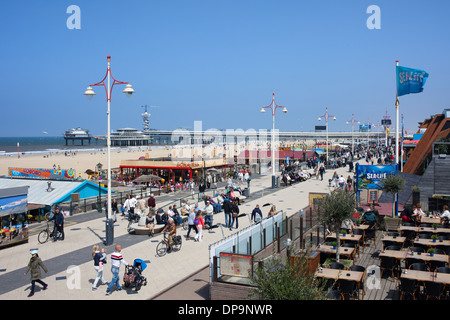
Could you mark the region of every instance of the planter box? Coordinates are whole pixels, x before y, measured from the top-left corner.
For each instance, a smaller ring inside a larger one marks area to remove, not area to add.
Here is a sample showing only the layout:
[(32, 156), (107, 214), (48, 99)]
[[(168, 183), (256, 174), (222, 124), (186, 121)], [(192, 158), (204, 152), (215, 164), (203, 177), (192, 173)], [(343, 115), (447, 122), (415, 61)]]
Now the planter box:
[(384, 218), (385, 231), (397, 231), (401, 224), (401, 218), (394, 218), (386, 216)]
[[(353, 260), (344, 259), (340, 259), (339, 263), (344, 264), (344, 265), (347, 269), (349, 267), (353, 264)], [(323, 267), (328, 267), (328, 265), (332, 263), (337, 262), (335, 258), (327, 258), (323, 264)]]

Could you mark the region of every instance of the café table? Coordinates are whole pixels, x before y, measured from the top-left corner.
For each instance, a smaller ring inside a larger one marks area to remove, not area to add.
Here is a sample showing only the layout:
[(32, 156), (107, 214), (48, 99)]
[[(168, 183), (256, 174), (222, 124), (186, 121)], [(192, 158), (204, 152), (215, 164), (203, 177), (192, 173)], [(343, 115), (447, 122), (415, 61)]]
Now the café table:
[(436, 229), (432, 227), (419, 227), (417, 232), (424, 232), (441, 233), (448, 233), (450, 236), (450, 228), (436, 228)]
[(362, 278), (363, 278), (364, 272), (357, 271), (343, 270), (334, 269), (326, 268), (320, 268), (315, 272), (316, 277), (320, 277), (325, 278), (336, 280), (341, 279), (350, 280), (358, 282), (361, 282)]
[(424, 239), (420, 238), (414, 240), (414, 244), (424, 245), (429, 246), (436, 246), (440, 245), (445, 246), (450, 246), (450, 240), (438, 240), (434, 241), (431, 239)]
[(405, 250), (383, 250), (379, 253), (379, 257), (392, 257), (399, 260), (405, 259), (407, 255), (407, 251)]
[(370, 227), (369, 226), (368, 224), (362, 224), (358, 225), (360, 226), (356, 225), (353, 227), (355, 229), (359, 229), (366, 230)]
[(384, 235), (384, 236), (381, 240), (383, 243), (383, 249), (384, 247), (384, 242), (390, 241), (388, 242), (394, 242), (399, 245), (399, 246), (403, 248), (404, 243), (406, 239), (406, 237), (398, 236), (392, 236)]
[[(425, 282), (423, 281), (438, 282), (448, 285), (450, 284), (450, 274), (444, 273), (436, 273), (428, 271), (408, 270), (407, 269), (405, 274), (405, 269), (401, 274), (400, 278), (405, 278)], [(436, 275), (436, 277), (433, 276)]]
[(436, 217), (432, 216), (434, 217), (429, 216), (431, 217), (422, 216), (420, 219), (420, 223), (428, 223), (435, 224), (433, 223), (440, 224), (441, 220), (441, 218), (440, 217)]
[[(322, 244), (318, 249), (319, 252), (327, 254), (336, 254), (337, 252), (337, 248), (332, 247), (334, 246), (326, 245)], [(350, 257), (348, 258), (352, 258), (355, 250), (354, 248), (339, 247), (340, 249), (339, 251), (340, 255), (344, 255)]]
[(428, 253), (424, 253), (414, 252), (408, 251), (405, 258), (411, 258), (423, 260), (425, 262), (429, 262), (433, 261), (449, 263), (449, 258), (447, 255), (443, 254), (433, 254), (433, 256), (432, 256)]
[[(358, 255), (359, 257), (359, 241), (361, 240), (362, 236), (363, 235), (350, 234), (346, 234), (345, 236), (342, 234), (340, 234), (340, 241), (343, 242), (349, 241), (350, 242), (356, 242), (356, 246)], [(334, 232), (332, 233), (330, 233), (326, 238), (332, 239), (336, 239), (336, 233)]]

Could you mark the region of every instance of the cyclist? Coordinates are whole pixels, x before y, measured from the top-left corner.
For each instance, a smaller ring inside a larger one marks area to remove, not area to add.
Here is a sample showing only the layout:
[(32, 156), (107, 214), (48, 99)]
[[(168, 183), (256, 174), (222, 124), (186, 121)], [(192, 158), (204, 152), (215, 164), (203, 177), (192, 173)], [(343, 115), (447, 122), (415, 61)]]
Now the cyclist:
[(171, 218), (169, 218), (169, 222), (162, 230), (162, 232), (165, 232), (166, 230), (169, 232), (168, 237), (168, 242), (169, 246), (168, 251), (169, 253), (171, 251), (173, 242), (173, 239), (176, 235), (176, 226), (173, 219)]
[(60, 231), (61, 233), (61, 239), (59, 240), (64, 240), (64, 215), (60, 211), (59, 207), (56, 207), (54, 215), (47, 221), (51, 221), (54, 220), (54, 231), (53, 229), (54, 240), (52, 241), (57, 241), (57, 231)]

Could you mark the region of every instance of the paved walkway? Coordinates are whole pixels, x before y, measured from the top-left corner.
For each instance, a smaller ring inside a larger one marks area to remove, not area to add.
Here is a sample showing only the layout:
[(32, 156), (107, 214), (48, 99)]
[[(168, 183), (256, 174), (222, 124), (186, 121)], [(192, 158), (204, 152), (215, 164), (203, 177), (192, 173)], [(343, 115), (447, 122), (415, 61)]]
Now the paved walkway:
[[(163, 236), (159, 234), (152, 238), (126, 233), (127, 220), (119, 218), (114, 229), (115, 244), (121, 244), (124, 259), (129, 263), (138, 258), (147, 262), (148, 266), (143, 273), (149, 282), (138, 293), (131, 289), (119, 291), (114, 290), (110, 296), (105, 296), (106, 286), (101, 286), (96, 292), (91, 289), (96, 273), (93, 267), (92, 254), (92, 247), (95, 243), (102, 247), (105, 234), (105, 220), (104, 213), (97, 217), (65, 226), (66, 240), (39, 244), (36, 235), (31, 236), (28, 243), (0, 250), (0, 299), (27, 299), (30, 287), (30, 276), (23, 273), (30, 258), (30, 250), (38, 248), (41, 259), (49, 270), (48, 274), (43, 273), (43, 280), (49, 284), (48, 290), (44, 291), (40, 290), (38, 285), (34, 296), (29, 299), (72, 300), (108, 300), (149, 299), (153, 297), (166, 299), (207, 299), (204, 294), (200, 295), (196, 294), (200, 282), (204, 285), (204, 278), (193, 285), (182, 286), (182, 282), (200, 270), (203, 276), (209, 272), (209, 244), (223, 239), (220, 227), (209, 232), (204, 230), (204, 238), (203, 242), (186, 241), (183, 236), (183, 244), (180, 251), (170, 253), (163, 257), (156, 257), (156, 247)], [(250, 213), (256, 204), (274, 203), (278, 210), (283, 210), (289, 216), (308, 205), (308, 192), (329, 192), (328, 181), (334, 171), (348, 177), (347, 167), (334, 170), (329, 170), (325, 173), (323, 181), (313, 179), (287, 187), (271, 189), (271, 176), (262, 176), (251, 181), (251, 196), (240, 207), (241, 213)], [(249, 226), (250, 222), (246, 216), (239, 219), (239, 229)], [(224, 223), (224, 213), (214, 214), (214, 224)], [(112, 278), (108, 263), (105, 269), (104, 276), (109, 282)], [(108, 259), (114, 250), (113, 246), (107, 247)], [(177, 292), (169, 290), (174, 284), (179, 284)], [(235, 233), (223, 227), (225, 236)], [(187, 232), (180, 228), (176, 232), (184, 236)], [(265, 207), (261, 209), (266, 216), (269, 207)], [(122, 267), (119, 275), (123, 276), (124, 268)]]

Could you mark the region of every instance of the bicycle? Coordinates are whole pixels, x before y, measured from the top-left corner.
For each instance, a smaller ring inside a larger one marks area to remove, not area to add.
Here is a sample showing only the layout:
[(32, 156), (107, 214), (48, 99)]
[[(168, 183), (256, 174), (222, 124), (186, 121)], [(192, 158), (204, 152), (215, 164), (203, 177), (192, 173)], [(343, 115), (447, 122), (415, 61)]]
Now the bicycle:
[[(48, 221), (47, 220), (47, 225), (46, 229), (42, 230), (38, 235), (38, 241), (41, 245), (42, 244), (48, 241), (49, 239), (50, 238), (54, 239), (54, 227), (52, 231), (50, 231), (50, 225)], [(60, 238), (62, 237), (62, 233), (58, 230), (56, 232), (56, 239)]]
[(164, 231), (164, 239), (157, 245), (156, 252), (159, 257), (163, 256), (167, 253), (170, 248), (174, 251), (179, 251), (181, 248), (182, 243), (182, 239), (181, 236), (177, 235), (173, 237), (172, 245), (171, 248), (168, 242), (168, 233)]

